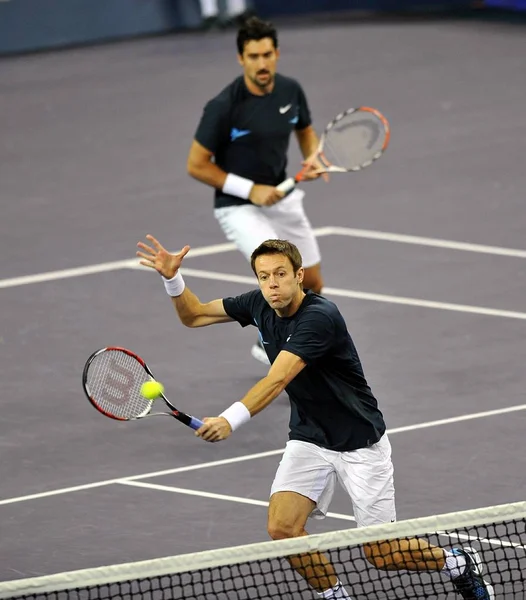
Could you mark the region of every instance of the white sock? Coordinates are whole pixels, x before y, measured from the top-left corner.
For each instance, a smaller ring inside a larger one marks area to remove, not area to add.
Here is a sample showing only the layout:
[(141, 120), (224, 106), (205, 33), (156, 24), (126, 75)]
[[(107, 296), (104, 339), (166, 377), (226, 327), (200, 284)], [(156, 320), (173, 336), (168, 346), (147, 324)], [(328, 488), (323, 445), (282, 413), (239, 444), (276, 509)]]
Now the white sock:
[(319, 597), (328, 600), (338, 599), (343, 600), (353, 600), (348, 594), (341, 582), (338, 580), (336, 585), (334, 587), (319, 593), (318, 594)]
[(466, 569), (466, 564), (467, 564), (465, 556), (459, 553), (454, 552), (449, 552), (445, 551), (446, 558), (444, 568), (443, 566), (442, 572), (446, 575), (452, 579), (454, 579), (458, 577), (464, 573)]
[(245, 0), (227, 0), (226, 7), (227, 15), (231, 18), (239, 15), (243, 13), (246, 9), (246, 5)]
[(214, 17), (218, 15), (218, 5), (217, 0), (200, 0), (200, 2), (202, 17), (205, 18)]

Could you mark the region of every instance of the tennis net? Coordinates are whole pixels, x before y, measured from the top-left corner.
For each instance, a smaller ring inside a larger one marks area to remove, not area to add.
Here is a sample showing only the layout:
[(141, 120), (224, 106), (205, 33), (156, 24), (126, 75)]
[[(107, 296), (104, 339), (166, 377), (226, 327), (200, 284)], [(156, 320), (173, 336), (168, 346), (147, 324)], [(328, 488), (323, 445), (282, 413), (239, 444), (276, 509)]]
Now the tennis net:
[(451, 599), (463, 597), (455, 588), (450, 577), (435, 571), (393, 571), (380, 569), (365, 558), (364, 545), (382, 541), (383, 547), (395, 548), (400, 541), (418, 539), (448, 550), (470, 546), (477, 550), (484, 563), (484, 580), (491, 582), (496, 600), (526, 599), (526, 502), (403, 521), (359, 529), (352, 529), (286, 540), (274, 541), (145, 561), (0, 583), (0, 598), (22, 598), (34, 600), (107, 600), (111, 599), (140, 600), (198, 599), (237, 600), (311, 599), (319, 597), (284, 557), (296, 557), (307, 570), (309, 563), (320, 551), (331, 561), (340, 580), (353, 600), (424, 599)]

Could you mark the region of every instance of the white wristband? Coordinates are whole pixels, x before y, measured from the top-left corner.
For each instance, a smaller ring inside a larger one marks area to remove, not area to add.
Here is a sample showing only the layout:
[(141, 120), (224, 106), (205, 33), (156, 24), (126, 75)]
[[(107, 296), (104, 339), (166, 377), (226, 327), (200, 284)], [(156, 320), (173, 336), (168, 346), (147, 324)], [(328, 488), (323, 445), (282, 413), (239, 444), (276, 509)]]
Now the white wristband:
[(233, 432), (242, 425), (250, 420), (251, 416), (249, 411), (245, 405), (241, 402), (236, 402), (233, 404), (218, 416), (225, 418), (229, 423)]
[(169, 295), (173, 297), (180, 296), (183, 292), (185, 288), (185, 283), (183, 278), (179, 271), (172, 279), (166, 279), (163, 275), (162, 277), (164, 284), (166, 290)]
[(236, 175), (231, 173), (229, 173), (226, 178), (225, 182), (223, 186), (222, 191), (226, 194), (232, 195), (247, 200), (249, 197), (251, 190), (254, 185), (253, 181)]

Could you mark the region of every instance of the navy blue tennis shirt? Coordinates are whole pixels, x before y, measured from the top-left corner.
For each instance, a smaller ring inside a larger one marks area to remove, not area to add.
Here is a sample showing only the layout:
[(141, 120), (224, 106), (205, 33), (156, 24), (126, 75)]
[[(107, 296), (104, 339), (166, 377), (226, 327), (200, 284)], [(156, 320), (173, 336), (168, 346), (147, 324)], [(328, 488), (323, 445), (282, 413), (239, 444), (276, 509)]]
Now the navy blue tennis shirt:
[(379, 441), (387, 428), (377, 402), (365, 378), (359, 357), (342, 315), (334, 303), (321, 296), (308, 291), (298, 311), (290, 317), (278, 317), (258, 289), (235, 297), (223, 298), (223, 305), (227, 314), (244, 327), (250, 325), (257, 327), (263, 344), (271, 364), (282, 349), (299, 356), (307, 365), (285, 388), (290, 399), (291, 407), (289, 439), (305, 441), (335, 451), (350, 451), (369, 446)]
[[(276, 73), (274, 87), (271, 93), (263, 95), (255, 95), (249, 92), (241, 75), (207, 103), (205, 107), (194, 137), (197, 142), (214, 154), (215, 163), (223, 170), (251, 180), (258, 184), (276, 186), (286, 178), (287, 154), (291, 133), (295, 130), (301, 130), (311, 125), (311, 116), (305, 95), (299, 83), (291, 78)], [(247, 200), (226, 194), (218, 188), (215, 192), (215, 208), (251, 203)]]

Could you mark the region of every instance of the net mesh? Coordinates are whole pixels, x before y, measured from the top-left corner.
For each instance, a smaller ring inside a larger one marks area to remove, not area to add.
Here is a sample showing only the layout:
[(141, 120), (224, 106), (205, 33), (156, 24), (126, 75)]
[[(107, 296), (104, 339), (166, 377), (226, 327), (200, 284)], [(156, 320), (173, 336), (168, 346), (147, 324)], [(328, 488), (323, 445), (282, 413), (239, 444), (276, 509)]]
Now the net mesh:
[(144, 416), (151, 410), (152, 402), (141, 395), (141, 388), (142, 384), (152, 379), (141, 364), (135, 358), (120, 350), (104, 350), (96, 355), (90, 363), (86, 375), (85, 382), (88, 394), (92, 400), (104, 413), (120, 419), (129, 419)]
[(349, 170), (358, 170), (367, 166), (381, 156), (387, 142), (388, 134), (385, 123), (373, 112), (362, 110), (342, 114), (332, 123), (325, 136), (323, 150), (323, 160), (329, 164)]
[(467, 587), (460, 591), (451, 578), (437, 571), (389, 571), (380, 569), (365, 558), (364, 547), (385, 547), (386, 543), (393, 548), (406, 540), (420, 540), (448, 550), (471, 547), (477, 550), (483, 563), (483, 579), (491, 584), (492, 594), (490, 598), (506, 600), (526, 598), (526, 502), (476, 510), (292, 539), (237, 547), (22, 580), (0, 583), (0, 598), (22, 598), (34, 600), (85, 600), (130, 599), (144, 600), (193, 599), (241, 600), (256, 599), (307, 599), (319, 597), (298, 573), (290, 567), (287, 557), (299, 557), (305, 567), (318, 552), (331, 561), (339, 578), (353, 600), (423, 599), (484, 598), (480, 595), (471, 595)]

